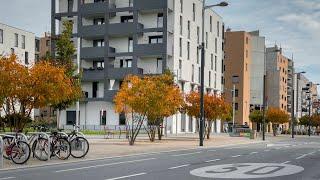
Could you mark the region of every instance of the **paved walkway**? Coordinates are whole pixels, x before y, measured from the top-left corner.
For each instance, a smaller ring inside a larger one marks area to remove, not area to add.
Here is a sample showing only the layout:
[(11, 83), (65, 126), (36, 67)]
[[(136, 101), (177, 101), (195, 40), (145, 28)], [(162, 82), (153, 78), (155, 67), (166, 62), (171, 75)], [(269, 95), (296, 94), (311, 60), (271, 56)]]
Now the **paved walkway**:
[[(11, 161), (5, 160), (4, 164), (5, 168), (30, 167), (30, 166), (45, 165), (55, 163), (59, 163), (57, 164), (79, 161), (86, 161), (94, 159), (129, 155), (145, 153), (151, 153), (165, 151), (169, 151), (186, 149), (199, 148), (199, 142), (197, 134), (185, 134), (181, 135), (171, 135), (167, 137), (160, 141), (150, 142), (147, 137), (143, 136), (138, 138), (134, 146), (129, 146), (127, 139), (103, 139), (103, 136), (99, 137), (87, 136), (90, 144), (90, 149), (88, 154), (85, 158), (79, 159), (75, 159), (71, 157), (67, 160), (64, 161), (56, 159), (52, 159), (46, 162), (43, 162), (31, 157), (27, 164), (23, 165), (14, 165)], [(232, 145), (243, 144), (255, 143), (262, 142), (259, 140), (251, 140), (245, 137), (231, 137), (226, 134), (213, 134), (210, 140), (205, 140), (204, 144), (206, 148), (207, 147), (215, 147)]]

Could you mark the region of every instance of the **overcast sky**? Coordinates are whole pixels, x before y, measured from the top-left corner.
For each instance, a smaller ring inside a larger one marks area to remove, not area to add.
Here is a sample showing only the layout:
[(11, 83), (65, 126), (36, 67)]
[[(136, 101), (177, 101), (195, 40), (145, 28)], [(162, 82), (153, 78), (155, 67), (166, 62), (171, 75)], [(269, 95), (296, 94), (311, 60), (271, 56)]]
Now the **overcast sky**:
[[(233, 30), (246, 30), (244, 31), (260, 30), (261, 35), (265, 36), (267, 40), (267, 46), (272, 46), (276, 43), (282, 46), (286, 55), (290, 57), (293, 54), (297, 69), (307, 71), (306, 76), (315, 82), (320, 83), (320, 6), (320, 0), (227, 0), (230, 5), (224, 8), (215, 7), (215, 10), (223, 17), (225, 24)], [(0, 0), (0, 22), (34, 32), (37, 36), (41, 36), (46, 31), (50, 31), (50, 20), (51, 0)], [(220, 0), (207, 0), (207, 4), (218, 3)]]

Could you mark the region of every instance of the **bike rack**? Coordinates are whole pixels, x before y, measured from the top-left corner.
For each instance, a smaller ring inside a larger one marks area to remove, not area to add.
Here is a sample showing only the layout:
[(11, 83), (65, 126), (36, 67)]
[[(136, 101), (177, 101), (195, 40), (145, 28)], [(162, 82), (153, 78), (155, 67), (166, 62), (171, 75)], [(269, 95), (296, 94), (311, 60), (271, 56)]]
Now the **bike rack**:
[(10, 136), (15, 137), (16, 134), (24, 139), (24, 141), (28, 143), (28, 139), (26, 135), (23, 133), (9, 132), (7, 132), (3, 135), (7, 135), (5, 136), (9, 135), (10, 138)]
[(81, 132), (77, 132), (77, 134), (84, 138), (85, 138), (85, 135)]
[(50, 160), (51, 152), (51, 140), (50, 135), (44, 132), (30, 132), (29, 134), (43, 135), (44, 136), (48, 139), (48, 152), (49, 150), (48, 155), (48, 162)]

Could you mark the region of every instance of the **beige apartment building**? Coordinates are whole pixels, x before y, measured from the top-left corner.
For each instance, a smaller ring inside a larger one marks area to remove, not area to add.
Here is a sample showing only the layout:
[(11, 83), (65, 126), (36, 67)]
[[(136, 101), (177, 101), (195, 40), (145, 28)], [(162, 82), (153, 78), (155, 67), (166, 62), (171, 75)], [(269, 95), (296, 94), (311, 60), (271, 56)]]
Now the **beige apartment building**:
[(250, 109), (250, 76), (251, 52), (251, 37), (249, 33), (242, 31), (237, 31), (231, 32), (229, 29), (225, 34), (225, 83), (224, 90), (226, 97), (226, 101), (231, 104), (233, 100), (232, 90), (235, 85), (235, 124), (243, 125), (247, 124), (252, 127), (251, 123), (249, 119)]
[[(287, 83), (288, 77), (288, 58), (283, 55), (282, 48), (280, 48), (276, 45), (273, 47), (267, 48), (266, 51), (266, 68), (267, 74), (266, 83), (267, 103), (268, 107), (272, 107), (279, 108), (282, 110), (287, 112), (288, 106), (288, 81)], [(287, 129), (288, 127), (288, 123), (281, 125), (283, 129)]]

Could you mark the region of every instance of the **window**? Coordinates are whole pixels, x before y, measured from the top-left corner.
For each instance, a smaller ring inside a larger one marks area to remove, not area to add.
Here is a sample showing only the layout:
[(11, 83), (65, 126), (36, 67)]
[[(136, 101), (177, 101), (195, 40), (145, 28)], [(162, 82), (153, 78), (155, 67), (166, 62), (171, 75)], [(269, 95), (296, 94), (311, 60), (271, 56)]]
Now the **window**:
[(46, 40), (46, 46), (50, 46), (50, 40)]
[(126, 59), (125, 62), (126, 60), (126, 64), (128, 68), (131, 68), (132, 66), (132, 59)]
[(248, 44), (248, 37), (246, 37), (246, 44)]
[(220, 34), (220, 23), (221, 22), (217, 21), (217, 34), (218, 38)]
[(213, 70), (213, 54), (211, 54), (211, 70)]
[(217, 53), (217, 38), (215, 38), (215, 53)]
[(217, 88), (217, 76), (218, 75), (214, 74), (214, 88)]
[(235, 94), (234, 92), (235, 97), (238, 97), (239, 95), (239, 90), (237, 89), (235, 89)]
[(190, 21), (188, 21), (188, 28), (187, 26), (188, 30), (188, 39), (190, 39), (190, 28), (191, 30), (190, 25)]
[(132, 59), (121, 59), (120, 62), (120, 68), (128, 68), (132, 67)]
[(198, 81), (200, 84), (201, 80), (201, 68), (199, 66), (198, 71)]
[(180, 12), (183, 13), (183, 0), (180, 0)]
[(0, 29), (0, 43), (3, 44), (3, 31), (4, 30)]
[(149, 36), (149, 44), (156, 44), (164, 42), (163, 41), (163, 36)]
[(189, 61), (190, 57), (190, 42), (187, 42), (187, 58)]
[(197, 30), (197, 42), (199, 45), (200, 41), (200, 27), (198, 25)]
[(93, 67), (99, 70), (105, 69), (104, 68), (104, 61), (94, 61), (93, 63)]
[(245, 66), (245, 71), (248, 71), (248, 63), (246, 63)]
[(124, 112), (123, 112), (119, 114), (119, 125), (126, 125), (126, 117)]
[(66, 114), (67, 118), (66, 116), (66, 124), (68, 125), (72, 125), (76, 124), (76, 111), (67, 111)]
[(194, 82), (194, 65), (192, 65), (192, 75), (191, 79), (193, 79), (190, 81)]
[(193, 4), (193, 21), (195, 21), (196, 15), (196, 6), (194, 2)]
[(133, 22), (133, 16), (121, 16), (121, 23)]
[(105, 24), (105, 22), (104, 18), (96, 18), (92, 21), (94, 21), (94, 25), (100, 25)]
[(209, 87), (211, 87), (211, 71), (209, 71)]
[(182, 67), (182, 60), (179, 60), (179, 68), (181, 71)]
[(246, 50), (246, 58), (248, 58), (248, 50)]
[(97, 40), (93, 40), (93, 47), (103, 47), (104, 45), (104, 39), (101, 39)]
[(210, 32), (212, 32), (212, 16), (210, 16), (210, 20), (209, 24), (210, 28)]
[(97, 98), (98, 88), (98, 82), (93, 82), (92, 85), (92, 96), (93, 98)]
[(200, 60), (200, 53), (199, 55), (200, 52), (198, 47), (197, 49), (197, 64), (199, 64)]
[(184, 34), (183, 33), (183, 20), (181, 15), (180, 17), (180, 35)]
[(133, 0), (129, 0), (129, 7), (133, 7)]
[(25, 52), (25, 64), (28, 65), (29, 63), (28, 52)]
[(100, 125), (106, 125), (106, 119), (107, 111), (105, 110), (101, 110), (100, 113)]
[(22, 41), (21, 45), (22, 49), (25, 49), (25, 37), (26, 36), (22, 35)]
[(128, 40), (128, 52), (133, 52), (133, 38), (130, 37)]
[(13, 46), (18, 47), (18, 34), (16, 33), (14, 34), (15, 38), (15, 45)]
[(73, 0), (68, 0), (68, 12), (72, 12), (73, 8)]
[(235, 75), (232, 77), (232, 83), (239, 83), (240, 79), (239, 76)]
[(182, 57), (182, 38), (180, 38), (179, 41), (179, 48), (180, 52), (179, 53), (180, 57)]
[(217, 56), (215, 56), (215, 68), (214, 68), (216, 72), (217, 70)]
[(237, 112), (239, 108), (239, 107), (238, 103), (235, 103), (234, 106), (236, 107), (234, 107)]
[(163, 13), (158, 13), (157, 20), (157, 27), (159, 28), (163, 27)]
[(206, 32), (206, 48), (208, 48), (208, 32)]

